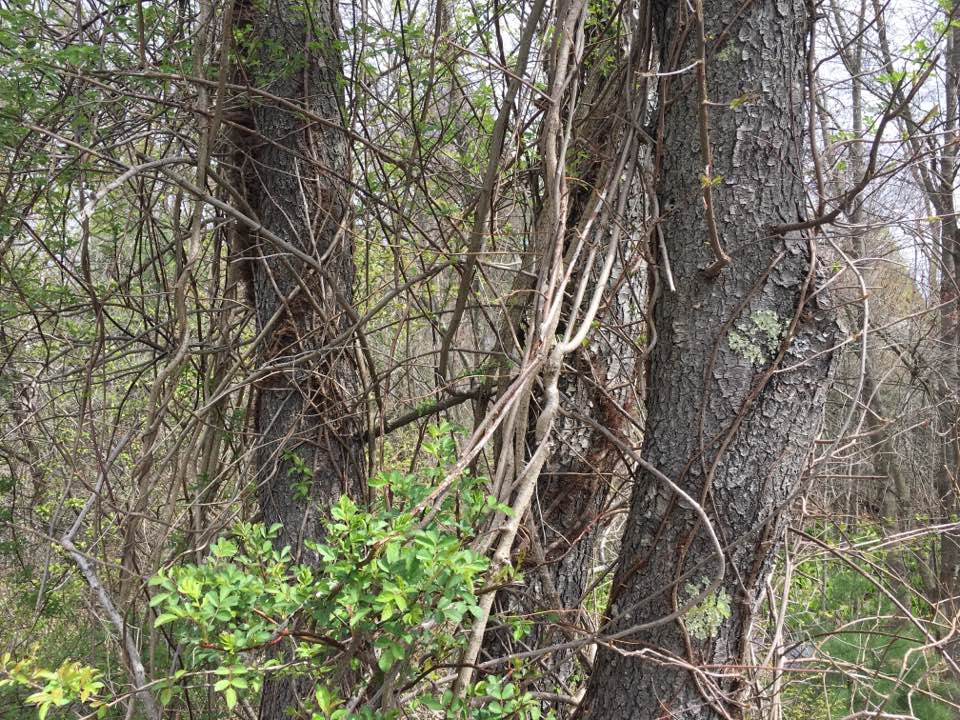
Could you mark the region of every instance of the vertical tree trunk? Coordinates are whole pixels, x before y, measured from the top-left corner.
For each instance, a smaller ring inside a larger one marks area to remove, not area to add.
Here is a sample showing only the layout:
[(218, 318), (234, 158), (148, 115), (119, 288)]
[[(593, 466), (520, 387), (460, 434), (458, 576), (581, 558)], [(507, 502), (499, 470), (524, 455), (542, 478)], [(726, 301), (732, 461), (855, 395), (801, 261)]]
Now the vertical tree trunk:
[[(957, 473), (960, 466), (960, 324), (958, 320), (958, 296), (960, 292), (960, 229), (955, 210), (954, 187), (957, 170), (955, 153), (945, 146), (940, 159), (940, 205), (937, 209), (941, 214), (941, 269), (940, 298), (941, 346), (946, 350), (941, 371), (948, 401), (941, 403), (939, 432), (944, 439), (937, 479), (945, 521), (953, 521), (960, 510), (960, 496), (957, 485)], [(960, 601), (960, 533), (944, 532), (941, 537), (940, 597), (946, 617), (955, 617)], [(960, 29), (954, 27), (948, 37), (947, 56), (945, 144), (955, 142), (958, 136), (960, 72)], [(957, 653), (952, 646), (951, 653)]]
[[(525, 537), (517, 544), (531, 546), (518, 552), (526, 554), (525, 583), (519, 590), (501, 590), (497, 600), (499, 611), (528, 617), (534, 624), (531, 636), (524, 639), (524, 647), (543, 647), (582, 636), (570, 628), (595, 629), (583, 606), (597, 566), (598, 543), (609, 521), (606, 515), (611, 499), (611, 490), (621, 485), (628, 472), (623, 453), (595, 424), (624, 437), (637, 434), (632, 425), (639, 413), (639, 338), (642, 327), (642, 308), (645, 302), (645, 267), (632, 274), (617, 260), (610, 285), (609, 301), (599, 316), (598, 329), (591, 334), (589, 344), (572, 352), (559, 381), (563, 417), (557, 422), (556, 445), (539, 479), (527, 529), (532, 537)], [(579, 667), (575, 655), (585, 662), (584, 671), (589, 673), (589, 652), (555, 652), (539, 660), (544, 674), (543, 689), (565, 692), (571, 676)], [(508, 627), (488, 634), (484, 647), (491, 658), (519, 650), (510, 644)], [(635, 261), (640, 242), (634, 238), (622, 238), (623, 260)], [(579, 219), (573, 212), (571, 226)]]
[[(724, 551), (725, 571), (718, 587), (676, 620), (656, 623), (707, 591), (721, 568), (713, 543), (694, 508), (649, 471), (638, 475), (603, 630), (624, 635), (600, 649), (579, 717), (605, 720), (667, 718), (699, 719), (738, 715), (736, 669), (724, 672), (716, 665), (736, 664), (744, 655), (754, 607), (782, 527), (779, 518), (796, 487), (820, 423), (836, 333), (833, 315), (816, 296), (815, 242), (797, 233), (780, 234), (771, 228), (796, 222), (804, 200), (802, 177), (803, 77), (805, 6), (797, 0), (763, 0), (745, 5), (707, 0), (703, 35), (707, 38), (706, 97), (701, 99), (692, 71), (662, 80), (662, 150), (659, 191), (664, 231), (678, 290), (660, 298), (653, 313), (659, 340), (652, 356), (643, 457), (704, 507)], [(698, 24), (687, 3), (659, 2), (653, 7), (666, 70), (685, 68), (698, 60)], [(702, 271), (714, 264), (704, 186), (711, 185), (716, 230), (732, 262), (715, 277)], [(713, 167), (705, 169), (697, 121), (708, 108)]]
[(611, 487), (626, 473), (623, 452), (600, 431), (584, 421), (585, 417), (621, 437), (635, 434), (630, 421), (638, 415), (637, 339), (640, 334), (643, 298), (642, 275), (638, 272), (620, 286), (601, 321), (601, 329), (594, 334), (589, 345), (572, 354), (569, 362), (572, 372), (560, 376), (565, 415), (557, 430), (557, 446), (538, 483), (538, 513), (544, 554), (561, 607), (555, 609), (573, 611), (561, 620), (576, 624), (578, 611), (593, 574), (595, 562), (595, 543), (606, 521), (602, 516)]
[[(355, 497), (361, 492), (363, 472), (357, 402), (359, 379), (351, 339), (341, 339), (350, 322), (354, 270), (346, 179), (349, 175), (348, 147), (342, 125), (341, 63), (338, 46), (339, 20), (332, 0), (303, 3), (287, 0), (274, 0), (264, 5), (253, 3), (245, 10), (257, 41), (248, 70), (248, 84), (279, 99), (252, 96), (251, 123), (254, 134), (247, 142), (243, 172), (245, 201), (262, 226), (316, 263), (281, 250), (256, 233), (251, 234), (247, 251), (259, 342), (255, 428), (258, 495), (265, 524), (281, 524), (278, 546), (289, 545), (305, 563), (316, 560), (303, 541), (320, 538), (323, 510), (343, 492)], [(286, 711), (309, 687), (280, 678), (265, 683), (260, 712), (263, 720), (287, 717)], [(311, 120), (296, 110), (299, 106), (325, 122)]]

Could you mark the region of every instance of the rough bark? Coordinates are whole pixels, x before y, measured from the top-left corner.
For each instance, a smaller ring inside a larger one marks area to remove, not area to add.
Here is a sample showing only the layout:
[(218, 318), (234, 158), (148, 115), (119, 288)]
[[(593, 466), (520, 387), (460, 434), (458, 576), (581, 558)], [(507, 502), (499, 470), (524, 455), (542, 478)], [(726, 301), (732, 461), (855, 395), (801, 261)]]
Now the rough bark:
[[(349, 328), (354, 274), (346, 180), (349, 175), (348, 147), (342, 124), (341, 62), (337, 45), (339, 21), (335, 4), (326, 0), (305, 4), (291, 0), (274, 0), (266, 5), (250, 4), (245, 18), (258, 40), (247, 70), (249, 84), (277, 98), (252, 97), (250, 124), (254, 133), (246, 142), (242, 171), (246, 204), (265, 229), (317, 261), (317, 265), (280, 250), (257, 232), (249, 234), (246, 252), (259, 341), (255, 426), (257, 487), (263, 523), (281, 525), (277, 545), (289, 545), (304, 562), (316, 561), (304, 542), (322, 536), (321, 520), (327, 506), (343, 493), (359, 496), (363, 478), (358, 405), (359, 376), (351, 339), (330, 345)], [(287, 709), (308, 689), (309, 682), (276, 678), (265, 683), (259, 714), (264, 720), (287, 717)], [(328, 122), (311, 121), (292, 108), (301, 107)]]
[[(691, 630), (700, 606), (680, 618), (632, 632), (601, 648), (579, 716), (596, 720), (738, 717), (736, 669), (720, 675), (693, 671), (691, 667), (738, 664), (748, 643), (752, 613), (782, 527), (781, 514), (796, 488), (820, 422), (837, 326), (822, 297), (810, 298), (816, 284), (814, 242), (797, 234), (779, 235), (771, 227), (797, 221), (803, 203), (802, 168), (804, 4), (795, 0), (767, 0), (741, 5), (711, 0), (705, 4), (704, 36), (719, 39), (708, 43), (707, 81), (713, 161), (713, 204), (718, 235), (733, 262), (712, 279), (701, 271), (714, 263), (701, 184), (705, 174), (696, 119), (702, 114), (699, 94), (689, 74), (666, 78), (661, 85), (663, 139), (659, 191), (665, 237), (678, 290), (659, 299), (654, 314), (659, 340), (652, 356), (643, 457), (703, 505), (724, 548), (726, 571), (717, 590), (729, 597), (731, 615), (701, 632)], [(616, 633), (666, 617), (709, 586), (719, 567), (707, 532), (692, 508), (646, 470), (637, 475), (618, 568), (612, 585), (605, 632)], [(653, 7), (666, 70), (685, 67), (697, 60), (697, 28), (684, 3), (660, 2)], [(734, 109), (728, 104), (735, 98), (749, 99)]]
[[(580, 605), (594, 573), (596, 542), (606, 521), (603, 515), (611, 490), (626, 473), (623, 453), (595, 424), (622, 437), (634, 434), (631, 420), (638, 421), (641, 378), (638, 360), (643, 350), (643, 313), (646, 302), (646, 264), (639, 259), (645, 250), (643, 219), (646, 215), (643, 188), (639, 174), (630, 179), (625, 217), (612, 219), (637, 230), (628, 237), (621, 237), (621, 248), (611, 276), (605, 304), (588, 343), (570, 355), (559, 382), (565, 415), (555, 428), (556, 446), (538, 482), (536, 520), (545, 559), (557, 597), (542, 600), (560, 600), (561, 620), (577, 624)], [(588, 119), (583, 122), (589, 139), (607, 139), (600, 155), (615, 158), (620, 146), (607, 124), (595, 130)], [(584, 210), (585, 201), (575, 204), (569, 226), (576, 227)], [(594, 184), (602, 171), (599, 162), (588, 177)], [(605, 243), (608, 230), (600, 228), (595, 241)], [(609, 116), (615, 117), (627, 111), (609, 107)], [(584, 268), (573, 276), (579, 281), (582, 273), (592, 269)], [(594, 292), (595, 283), (588, 283), (589, 292)], [(599, 271), (600, 259), (592, 270)]]
[[(600, 431), (583, 419), (587, 418), (620, 436), (633, 435), (630, 418), (637, 415), (639, 381), (636, 367), (644, 291), (641, 273), (633, 276), (613, 294), (599, 330), (588, 345), (572, 355), (568, 372), (560, 378), (565, 416), (556, 429), (557, 447), (538, 483), (538, 517), (544, 553), (562, 609), (577, 611), (592, 578), (595, 562), (595, 544), (606, 521), (602, 515), (611, 488), (626, 471), (623, 453)], [(575, 614), (566, 622), (578, 622)]]
[[(572, 353), (559, 380), (562, 414), (555, 430), (556, 446), (539, 479), (528, 525), (513, 553), (524, 560), (525, 583), (521, 588), (502, 591), (497, 601), (499, 612), (527, 617), (534, 625), (522, 647), (544, 647), (581, 636), (570, 628), (595, 629), (582, 607), (598, 564), (598, 544), (609, 522), (606, 512), (611, 501), (611, 491), (622, 485), (628, 472), (622, 451), (591, 423), (628, 437), (636, 434), (631, 422), (639, 416), (640, 370), (637, 366), (645, 289), (645, 268), (627, 276), (622, 262), (616, 263), (608, 303), (589, 344)], [(588, 673), (591, 654), (584, 650), (554, 653), (539, 660), (544, 676), (542, 687), (547, 691), (572, 692), (576, 683), (569, 682), (580, 666)], [(488, 634), (484, 650), (491, 659), (515, 651), (506, 629)], [(634, 260), (638, 245), (633, 238), (622, 240), (625, 260)]]

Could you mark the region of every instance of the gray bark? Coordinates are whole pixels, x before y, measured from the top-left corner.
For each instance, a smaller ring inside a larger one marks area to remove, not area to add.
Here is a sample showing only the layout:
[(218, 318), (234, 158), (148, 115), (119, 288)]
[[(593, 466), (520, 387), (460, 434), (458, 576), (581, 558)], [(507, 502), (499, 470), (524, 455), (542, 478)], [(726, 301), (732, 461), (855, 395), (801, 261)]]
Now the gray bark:
[[(942, 370), (943, 381), (949, 400), (941, 404), (939, 431), (945, 439), (937, 479), (944, 516), (951, 521), (960, 511), (960, 497), (956, 483), (957, 473), (960, 466), (960, 357), (960, 323), (958, 319), (958, 296), (960, 292), (960, 226), (955, 213), (954, 186), (957, 170), (956, 156), (945, 147), (940, 157), (940, 204), (935, 206), (941, 217), (941, 275), (940, 296), (941, 346), (946, 350)], [(944, 613), (949, 617), (954, 617), (960, 604), (960, 532), (946, 532), (941, 535), (940, 599)], [(956, 138), (958, 133), (960, 70), (960, 30), (952, 28), (948, 44), (946, 98), (946, 136)], [(951, 654), (957, 650), (951, 646)]]
[[(348, 327), (354, 275), (346, 179), (349, 175), (348, 145), (342, 126), (341, 62), (336, 44), (340, 27), (335, 4), (327, 0), (305, 4), (289, 0), (275, 0), (265, 5), (253, 4), (246, 9), (248, 24), (257, 33), (256, 63), (249, 63), (249, 84), (280, 99), (253, 98), (251, 110), (253, 135), (244, 149), (243, 181), (246, 203), (265, 228), (318, 261), (322, 272), (272, 246), (266, 238), (250, 233), (246, 250), (259, 342), (255, 428), (258, 495), (265, 525), (281, 524), (277, 546), (290, 545), (304, 563), (317, 560), (303, 543), (322, 537), (321, 520), (328, 505), (342, 494), (360, 496), (363, 474), (358, 405), (359, 377), (351, 341), (330, 346)], [(310, 682), (275, 678), (265, 683), (259, 715), (265, 720), (283, 718), (309, 688)], [(302, 107), (328, 122), (310, 121), (281, 100)]]
[[(494, 658), (528, 647), (544, 647), (581, 636), (570, 628), (595, 629), (582, 607), (599, 563), (598, 542), (609, 522), (606, 512), (614, 489), (621, 487), (628, 473), (623, 452), (590, 422), (627, 437), (637, 433), (632, 424), (639, 414), (638, 339), (641, 331), (645, 268), (630, 276), (623, 276), (623, 262), (617, 262), (613, 276), (621, 281), (611, 286), (609, 303), (588, 345), (571, 354), (559, 382), (563, 415), (556, 424), (556, 447), (539, 478), (527, 535), (523, 536), (514, 552), (524, 559), (525, 584), (518, 590), (502, 591), (497, 600), (499, 612), (527, 617), (535, 623), (530, 636), (518, 647), (512, 647), (506, 630), (489, 633), (484, 646), (488, 656)], [(539, 660), (544, 676), (541, 686), (545, 691), (572, 691), (571, 677), (581, 665), (586, 673), (590, 668), (589, 653), (555, 652)], [(623, 240), (625, 260), (633, 260), (638, 242)]]
[[(252, 107), (254, 127), (259, 135), (248, 152), (247, 200), (264, 227), (315, 258), (325, 271), (321, 274), (265, 243), (253, 242), (252, 281), (258, 331), (265, 332), (259, 346), (259, 368), (265, 373), (259, 381), (256, 414), (258, 484), (264, 522), (282, 523), (281, 542), (302, 553), (304, 539), (320, 537), (316, 509), (346, 493), (355, 494), (361, 486), (362, 471), (356, 409), (359, 381), (353, 349), (346, 343), (331, 348), (326, 344), (348, 329), (354, 274), (345, 182), (350, 171), (345, 134), (337, 128), (306, 121), (294, 111), (264, 99)], [(332, 4), (312, 5), (312, 30), (299, 3), (281, 1), (263, 18), (259, 73), (265, 82), (255, 84), (281, 98), (303, 104), (311, 113), (340, 124), (340, 59), (332, 44), (339, 24)], [(293, 486), (305, 475), (296, 473), (294, 455), (313, 473), (309, 500), (304, 500)], [(314, 49), (304, 58), (308, 42)]]
[[(597, 330), (591, 334), (588, 344), (572, 353), (559, 380), (564, 416), (555, 429), (556, 447), (538, 482), (536, 519), (540, 530), (544, 555), (560, 605), (562, 621), (577, 624), (582, 597), (589, 586), (594, 572), (596, 542), (606, 521), (603, 516), (611, 490), (621, 484), (628, 471), (623, 453), (594, 423), (622, 438), (635, 434), (634, 423), (638, 422), (642, 377), (638, 361), (643, 351), (645, 326), (643, 314), (647, 300), (646, 263), (637, 261), (645, 248), (643, 219), (647, 212), (639, 170), (636, 176), (622, 180), (630, 186), (624, 217), (612, 220), (637, 229), (628, 237), (622, 236), (602, 312), (597, 317)], [(604, 122), (592, 128), (589, 117), (580, 124), (587, 139), (606, 139), (601, 155), (614, 158), (621, 147), (615, 132)], [(576, 226), (583, 211), (584, 201), (574, 208), (569, 225)], [(602, 245), (608, 241), (608, 229), (602, 227), (595, 240)], [(616, 106), (609, 109), (609, 117), (624, 115), (628, 111)], [(591, 270), (598, 273), (602, 260), (596, 260), (594, 268), (582, 268), (575, 278)], [(589, 177), (593, 183), (603, 170), (598, 162)], [(590, 282), (588, 294), (595, 290), (595, 283)]]
[[(726, 570), (718, 588), (730, 598), (730, 617), (711, 625), (708, 633), (690, 631), (695, 613), (636, 632), (600, 649), (579, 717), (604, 720), (661, 718), (704, 719), (738, 715), (736, 669), (721, 679), (680, 666), (737, 664), (744, 655), (757, 596), (782, 528), (782, 512), (795, 491), (820, 423), (837, 327), (822, 298), (808, 299), (817, 281), (811, 266), (813, 244), (799, 234), (777, 235), (770, 227), (796, 222), (805, 197), (801, 180), (805, 7), (798, 0), (760, 1), (743, 6), (711, 0), (705, 6), (705, 37), (722, 39), (708, 45), (707, 86), (715, 177), (722, 178), (712, 192), (719, 237), (733, 261), (715, 279), (700, 272), (713, 263), (700, 180), (704, 172), (697, 121), (701, 102), (690, 74), (666, 79), (661, 86), (664, 138), (659, 191), (664, 231), (678, 290), (659, 299), (654, 314), (659, 340), (652, 356), (643, 457), (703, 505), (725, 550)], [(619, 562), (611, 590), (605, 632), (614, 633), (665, 617), (706, 587), (719, 569), (710, 540), (693, 509), (647, 472), (637, 474)], [(687, 67), (696, 59), (696, 27), (684, 4), (659, 2), (654, 11), (666, 69)], [(772, 319), (785, 333), (766, 334), (759, 326)], [(751, 99), (733, 110), (727, 103), (745, 95)]]
[[(563, 609), (577, 611), (592, 578), (595, 562), (595, 542), (606, 521), (602, 516), (611, 487), (621, 484), (626, 470), (623, 453), (602, 433), (583, 421), (583, 415), (619, 436), (629, 436), (635, 432), (631, 425), (631, 418), (636, 419), (640, 381), (637, 361), (644, 291), (641, 272), (624, 283), (612, 297), (608, 310), (589, 345), (571, 356), (569, 373), (560, 377), (565, 417), (557, 424), (557, 447), (538, 483), (538, 510), (535, 514), (541, 528), (544, 553)], [(576, 613), (565, 621), (577, 622)]]

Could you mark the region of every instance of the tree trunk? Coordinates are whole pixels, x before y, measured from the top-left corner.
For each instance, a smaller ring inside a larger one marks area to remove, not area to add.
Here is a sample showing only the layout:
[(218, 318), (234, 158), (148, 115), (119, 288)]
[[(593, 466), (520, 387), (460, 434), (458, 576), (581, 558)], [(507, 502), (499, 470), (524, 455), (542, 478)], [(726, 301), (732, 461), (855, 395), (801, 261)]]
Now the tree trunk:
[[(639, 169), (635, 176), (622, 179), (629, 187), (624, 216), (611, 219), (610, 224), (621, 222), (637, 231), (628, 237), (621, 236), (621, 250), (614, 264), (607, 299), (588, 343), (571, 354), (559, 381), (565, 417), (556, 425), (556, 447), (538, 480), (536, 522), (540, 530), (543, 553), (557, 597), (540, 600), (560, 600), (560, 621), (579, 625), (580, 605), (594, 575), (596, 542), (607, 519), (603, 517), (612, 488), (621, 483), (627, 472), (624, 454), (597, 426), (624, 438), (637, 433), (632, 423), (638, 423), (641, 372), (638, 361), (643, 351), (644, 312), (646, 301), (645, 262), (637, 262), (645, 248), (644, 231), (645, 203)], [(617, 134), (608, 127), (596, 131), (587, 124), (583, 134), (602, 148), (601, 156), (614, 158), (622, 149)], [(573, 205), (569, 226), (576, 227), (582, 219), (587, 198)], [(589, 183), (596, 184), (604, 169), (598, 161), (590, 173), (585, 173)], [(598, 272), (602, 261), (596, 260), (594, 268), (583, 268), (573, 276), (579, 283), (582, 272)], [(600, 228), (596, 240), (602, 246), (608, 241), (609, 228)], [(622, 116), (629, 111), (615, 106), (608, 109), (610, 117)], [(595, 282), (588, 283), (589, 292), (595, 291)]]
[(561, 387), (566, 415), (557, 428), (557, 446), (538, 483), (538, 523), (541, 529), (544, 554), (562, 609), (574, 611), (571, 617), (561, 618), (566, 622), (577, 623), (577, 613), (593, 574), (595, 562), (595, 544), (601, 529), (608, 522), (602, 517), (610, 490), (626, 472), (623, 453), (601, 431), (584, 421), (585, 417), (620, 436), (635, 434), (630, 421), (637, 416), (637, 344), (641, 311), (635, 300), (642, 302), (642, 277), (638, 274), (625, 283), (613, 300), (599, 332), (595, 333), (590, 345), (571, 355), (572, 372), (561, 377)]
[[(491, 659), (528, 647), (544, 647), (582, 636), (570, 628), (595, 629), (583, 606), (598, 564), (598, 543), (609, 523), (608, 512), (612, 491), (621, 486), (628, 473), (623, 453), (596, 425), (626, 437), (638, 434), (631, 422), (638, 422), (640, 385), (638, 361), (641, 352), (638, 347), (645, 296), (644, 270), (624, 275), (625, 267), (619, 260), (612, 275), (610, 298), (588, 345), (572, 352), (559, 381), (564, 416), (557, 423), (555, 448), (539, 479), (527, 529), (515, 552), (525, 557), (525, 584), (519, 588), (499, 592), (498, 611), (528, 617), (533, 623), (532, 633), (519, 648), (511, 646), (508, 627), (488, 634), (484, 648)], [(590, 654), (584, 648), (577, 652), (555, 652), (539, 660), (544, 676), (542, 686), (545, 691), (572, 691), (571, 677), (578, 668), (577, 655), (589, 673)], [(639, 242), (623, 238), (624, 260), (635, 260)], [(544, 705), (563, 710), (547, 701)]]
[[(321, 519), (327, 506), (342, 494), (360, 496), (363, 472), (358, 404), (359, 376), (351, 339), (342, 339), (350, 324), (354, 270), (346, 179), (349, 175), (348, 146), (342, 126), (341, 64), (338, 47), (339, 23), (335, 4), (325, 0), (305, 5), (291, 0), (277, 0), (266, 5), (252, 3), (245, 10), (257, 38), (247, 82), (278, 99), (252, 97), (251, 115), (252, 138), (246, 141), (242, 171), (246, 203), (265, 229), (313, 260), (282, 250), (261, 234), (251, 233), (246, 251), (259, 340), (255, 433), (258, 495), (264, 524), (281, 526), (276, 546), (290, 545), (302, 562), (315, 562), (316, 557), (303, 543), (322, 537)], [(309, 683), (278, 678), (265, 683), (260, 713), (262, 719), (286, 718), (285, 710), (309, 689)], [(298, 106), (326, 121), (322, 123), (304, 117)]]
[[(960, 494), (957, 487), (957, 474), (960, 467), (960, 353), (960, 328), (958, 302), (960, 291), (960, 226), (955, 213), (954, 186), (957, 170), (956, 156), (952, 150), (945, 147), (940, 158), (941, 224), (940, 345), (946, 350), (941, 372), (947, 400), (941, 404), (939, 434), (944, 438), (941, 461), (937, 470), (937, 480), (944, 522), (953, 522), (960, 511)], [(941, 611), (949, 618), (955, 617), (960, 601), (960, 533), (949, 531), (941, 535), (940, 595)], [(958, 134), (958, 87), (960, 83), (960, 29), (953, 28), (948, 39), (947, 66), (945, 143), (956, 141)], [(956, 655), (956, 647), (951, 644), (950, 653)]]
[[(666, 718), (700, 719), (738, 716), (736, 669), (720, 669), (743, 659), (755, 603), (782, 528), (780, 517), (796, 488), (820, 424), (837, 332), (833, 315), (813, 293), (816, 288), (815, 243), (798, 233), (777, 233), (772, 227), (796, 222), (805, 199), (802, 178), (803, 77), (805, 6), (797, 0), (763, 0), (745, 5), (708, 0), (702, 33), (707, 39), (706, 98), (701, 98), (691, 72), (662, 79), (661, 91), (663, 139), (659, 190), (664, 232), (678, 290), (660, 298), (653, 314), (659, 339), (651, 361), (643, 458), (703, 506), (724, 550), (725, 572), (717, 588), (677, 619), (632, 631), (636, 626), (658, 621), (704, 594), (722, 569), (711, 539), (694, 508), (648, 470), (638, 474), (603, 631), (625, 634), (600, 649), (579, 717), (604, 720)], [(699, 59), (697, 21), (685, 3), (659, 2), (654, 9), (665, 71), (687, 67)], [(702, 272), (719, 257), (711, 249), (705, 184), (710, 186), (717, 234), (732, 262), (717, 275)], [(713, 166), (705, 168), (697, 119), (708, 109)], [(734, 98), (747, 100), (731, 108)]]

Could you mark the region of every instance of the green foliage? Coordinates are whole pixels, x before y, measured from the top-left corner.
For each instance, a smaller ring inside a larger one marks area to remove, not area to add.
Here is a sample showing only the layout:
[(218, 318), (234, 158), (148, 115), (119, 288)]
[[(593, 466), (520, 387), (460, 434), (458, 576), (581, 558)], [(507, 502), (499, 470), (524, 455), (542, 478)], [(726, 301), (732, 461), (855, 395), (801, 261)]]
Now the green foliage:
[(723, 182), (724, 178), (720, 175), (712, 176), (705, 174), (701, 174), (699, 179), (701, 188), (704, 189), (710, 187), (719, 187)]
[(0, 671), (4, 676), (0, 681), (0, 689), (13, 686), (19, 686), (35, 690), (26, 699), (26, 703), (36, 706), (39, 720), (44, 720), (51, 709), (63, 707), (76, 702), (95, 708), (102, 704), (98, 697), (105, 684), (100, 679), (101, 675), (98, 670), (75, 661), (65, 662), (58, 668), (52, 671), (37, 667), (35, 661), (31, 658), (14, 661), (9, 653), (5, 653), (0, 660)]
[(312, 468), (308, 466), (303, 458), (295, 453), (291, 452), (286, 452), (283, 457), (291, 465), (287, 471), (287, 475), (291, 478), (291, 485), (294, 491), (294, 497), (300, 501), (306, 501), (309, 497), (314, 472)]
[[(156, 627), (170, 625), (194, 671), (212, 674), (214, 691), (220, 693), (229, 710), (242, 698), (254, 699), (269, 672), (315, 678), (313, 718), (394, 718), (394, 711), (367, 709), (349, 710), (341, 691), (344, 674), (354, 677), (354, 688), (380, 688), (383, 694), (405, 687), (404, 707), (443, 710), (449, 718), (540, 717), (535, 702), (512, 685), (490, 676), (478, 682), (463, 702), (448, 694), (439, 699), (425, 682), (441, 674), (441, 666), (455, 662), (465, 637), (455, 628), (478, 611), (476, 585), (488, 562), (466, 546), (481, 518), (496, 505), (483, 492), (483, 482), (467, 475), (441, 503), (433, 516), (426, 520), (418, 504), (432, 494), (457, 450), (451, 426), (432, 427), (424, 447), (438, 462), (417, 475), (393, 471), (380, 473), (369, 481), (379, 494), (368, 510), (343, 495), (330, 510), (323, 541), (306, 543), (317, 563), (295, 562), (289, 547), (274, 547), (279, 528), (241, 522), (212, 545), (206, 562), (170, 568), (151, 579)], [(279, 658), (272, 648), (294, 645), (293, 657)], [(169, 702), (180, 690), (172, 689), (164, 699)]]

